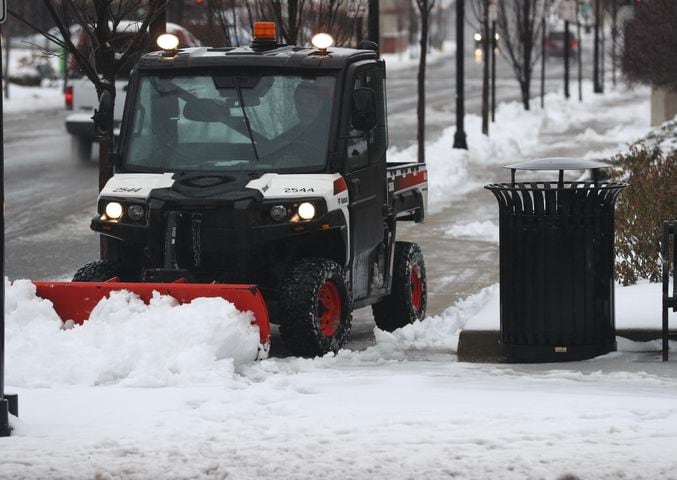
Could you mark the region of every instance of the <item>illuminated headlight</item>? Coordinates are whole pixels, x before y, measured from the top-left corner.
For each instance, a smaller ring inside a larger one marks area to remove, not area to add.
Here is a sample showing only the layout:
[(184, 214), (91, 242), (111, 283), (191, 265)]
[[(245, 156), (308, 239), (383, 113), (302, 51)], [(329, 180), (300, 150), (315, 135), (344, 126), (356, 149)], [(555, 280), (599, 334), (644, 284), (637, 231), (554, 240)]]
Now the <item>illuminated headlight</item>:
[(285, 206), (281, 205), (276, 205), (272, 207), (271, 206), (270, 213), (271, 217), (276, 221), (280, 222), (286, 219), (288, 214), (287, 209)]
[(298, 210), (298, 214), (301, 219), (306, 220), (310, 220), (314, 217), (316, 212), (315, 208), (313, 204), (308, 202), (304, 202), (299, 205)]
[(475, 41), (478, 42), (482, 40), (482, 35), (479, 33), (475, 33), (474, 36)]
[(117, 202), (109, 202), (105, 208), (105, 213), (108, 218), (112, 220), (119, 220), (122, 216), (123, 212), (123, 208), (121, 204)]
[(127, 214), (130, 219), (134, 221), (139, 221), (143, 219), (144, 217), (145, 212), (143, 206), (139, 205), (130, 205), (127, 210)]

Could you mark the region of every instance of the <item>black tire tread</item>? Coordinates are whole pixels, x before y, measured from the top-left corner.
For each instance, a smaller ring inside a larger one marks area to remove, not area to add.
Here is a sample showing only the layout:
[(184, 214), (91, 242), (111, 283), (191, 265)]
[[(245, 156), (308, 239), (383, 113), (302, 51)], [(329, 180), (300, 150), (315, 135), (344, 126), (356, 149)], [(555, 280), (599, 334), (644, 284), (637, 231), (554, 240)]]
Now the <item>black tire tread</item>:
[[(349, 294), (343, 276), (343, 269), (336, 262), (325, 259), (312, 258), (300, 260), (293, 265), (282, 282), (280, 290), (279, 310), (280, 318), (280, 334), (287, 349), (295, 355), (310, 357), (321, 355), (331, 352), (336, 352), (345, 345), (350, 333), (352, 317)], [(317, 318), (317, 295), (320, 287), (328, 279), (333, 280), (337, 287), (342, 298), (342, 314), (341, 323), (335, 335), (329, 338), (322, 335)]]
[[(376, 304), (372, 305), (372, 310), (376, 325), (382, 330), (390, 332), (424, 318), (427, 302), (427, 283), (423, 256), (419, 246), (415, 243), (397, 241), (395, 247), (392, 286), (391, 293)], [(410, 266), (413, 261), (420, 263), (423, 279), (423, 304), (420, 312), (415, 312), (411, 302), (410, 285)]]
[(88, 282), (92, 282), (105, 281), (120, 275), (121, 268), (119, 263), (107, 260), (100, 260), (88, 263), (79, 269), (73, 276), (73, 281)]

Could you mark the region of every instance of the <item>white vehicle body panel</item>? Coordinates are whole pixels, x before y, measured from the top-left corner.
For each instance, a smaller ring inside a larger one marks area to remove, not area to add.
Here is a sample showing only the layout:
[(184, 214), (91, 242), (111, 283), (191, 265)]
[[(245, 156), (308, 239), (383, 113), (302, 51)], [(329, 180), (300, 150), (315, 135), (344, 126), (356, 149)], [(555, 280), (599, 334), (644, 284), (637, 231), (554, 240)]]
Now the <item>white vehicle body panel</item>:
[[(98, 109), (99, 100), (94, 86), (86, 76), (79, 79), (71, 80), (73, 89), (73, 113), (68, 115), (66, 119), (67, 122), (74, 122), (93, 123), (92, 117), (95, 109)], [(119, 123), (122, 119), (128, 81), (124, 80), (116, 80), (115, 84), (116, 88), (116, 94), (114, 112), (114, 121)]]
[[(338, 174), (278, 174), (270, 173), (249, 182), (245, 187), (260, 191), (265, 199), (292, 200), (296, 198), (310, 199), (319, 197), (325, 201), (328, 212), (340, 210), (345, 220), (346, 228), (346, 262), (350, 257), (350, 219), (348, 207), (349, 197), (347, 188), (334, 195), (334, 182), (342, 177)], [(169, 188), (174, 184), (173, 173), (134, 173), (116, 174), (107, 183), (99, 195), (99, 199), (106, 198), (130, 198), (146, 200), (149, 196), (152, 190), (160, 188)]]
[(341, 178), (341, 174), (280, 174), (268, 173), (257, 179), (249, 182), (246, 187), (258, 190), (263, 194), (265, 199), (291, 200), (295, 198), (323, 198), (326, 203), (328, 212), (340, 209), (345, 220), (346, 228), (346, 266), (350, 258), (350, 216), (348, 208), (349, 200), (348, 190), (346, 189), (334, 195), (334, 182)]
[(127, 198), (147, 199), (152, 190), (160, 188), (170, 188), (174, 183), (173, 172), (159, 174), (141, 173), (115, 174), (107, 183), (99, 195), (99, 199), (108, 197)]

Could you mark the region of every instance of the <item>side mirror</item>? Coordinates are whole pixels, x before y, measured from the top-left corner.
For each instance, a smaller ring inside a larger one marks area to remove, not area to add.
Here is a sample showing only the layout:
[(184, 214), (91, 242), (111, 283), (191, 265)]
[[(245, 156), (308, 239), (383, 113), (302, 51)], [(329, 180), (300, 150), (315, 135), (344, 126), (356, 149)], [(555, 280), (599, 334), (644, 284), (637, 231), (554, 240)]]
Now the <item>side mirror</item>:
[(351, 121), (354, 128), (361, 131), (369, 131), (377, 125), (376, 104), (376, 96), (375, 91), (369, 88), (364, 87), (353, 90), (352, 97)]

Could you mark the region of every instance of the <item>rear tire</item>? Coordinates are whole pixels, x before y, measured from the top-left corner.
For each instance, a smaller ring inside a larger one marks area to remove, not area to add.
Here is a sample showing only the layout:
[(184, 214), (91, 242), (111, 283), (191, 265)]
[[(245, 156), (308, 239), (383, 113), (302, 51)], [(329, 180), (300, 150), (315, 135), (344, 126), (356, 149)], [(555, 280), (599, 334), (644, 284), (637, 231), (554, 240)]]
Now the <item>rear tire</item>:
[(376, 325), (381, 329), (390, 332), (424, 318), (427, 304), (427, 283), (425, 265), (422, 252), (417, 244), (408, 242), (396, 242), (391, 293), (376, 304), (372, 305), (372, 309)]
[(91, 161), (92, 155), (92, 140), (86, 137), (71, 135), (71, 152), (77, 161), (82, 162), (87, 162)]
[(343, 275), (343, 269), (336, 262), (325, 259), (304, 259), (295, 263), (281, 283), (279, 306), (280, 335), (287, 349), (296, 355), (310, 357), (323, 355), (329, 352), (336, 352), (344, 346), (350, 334), (352, 314), (348, 291)]
[(98, 261), (90, 262), (79, 269), (75, 274), (72, 281), (87, 282), (104, 282), (114, 277), (119, 277), (122, 269), (118, 263), (107, 260), (100, 260)]

